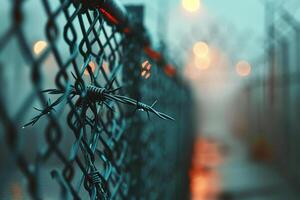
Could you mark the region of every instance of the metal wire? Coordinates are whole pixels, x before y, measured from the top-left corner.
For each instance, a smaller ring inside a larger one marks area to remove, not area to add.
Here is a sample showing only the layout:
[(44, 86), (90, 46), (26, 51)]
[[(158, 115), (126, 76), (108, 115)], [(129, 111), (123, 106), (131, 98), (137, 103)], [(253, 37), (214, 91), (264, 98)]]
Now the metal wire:
[[(40, 199), (50, 198), (58, 199), (183, 199), (188, 197), (188, 154), (191, 135), (193, 131), (191, 94), (187, 85), (179, 78), (174, 76), (174, 69), (167, 65), (165, 60), (157, 59), (157, 52), (149, 50), (149, 41), (145, 42), (145, 35), (135, 33), (144, 31), (143, 24), (135, 25), (122, 18), (125, 14), (106, 4), (89, 5), (90, 1), (59, 0), (55, 1), (41, 0), (31, 7), (27, 1), (15, 0), (3, 4), (10, 7), (6, 16), (7, 24), (0, 32), (0, 65), (3, 72), (0, 80), (5, 84), (15, 86), (12, 90), (0, 90), (0, 105), (1, 131), (8, 149), (7, 154), (2, 155), (4, 163), (9, 163), (8, 156), (14, 159), (13, 165), (23, 174), (16, 180), (25, 198)], [(39, 54), (32, 49), (33, 33), (43, 29), (47, 45)], [(144, 80), (141, 76), (140, 66), (145, 59), (152, 63), (151, 78)], [(35, 26), (29, 17), (35, 10), (45, 22)], [(154, 103), (150, 106), (142, 102), (156, 102), (158, 99), (157, 109), (169, 113), (171, 117), (154, 109)], [(176, 123), (150, 117), (149, 111), (163, 119), (176, 119)], [(2, 172), (16, 178), (17, 172), (13, 168)], [(0, 192), (8, 187), (13, 180), (7, 177)], [(5, 72), (15, 74), (16, 78), (12, 81), (4, 77)], [(108, 18), (109, 11), (116, 15), (119, 24)], [(137, 112), (137, 110), (146, 111), (150, 120)], [(136, 10), (141, 13), (141, 7), (132, 7), (128, 10)], [(32, 122), (26, 122), (33, 116)], [(184, 104), (191, 104), (187, 109)], [(40, 114), (33, 112), (32, 107)]]

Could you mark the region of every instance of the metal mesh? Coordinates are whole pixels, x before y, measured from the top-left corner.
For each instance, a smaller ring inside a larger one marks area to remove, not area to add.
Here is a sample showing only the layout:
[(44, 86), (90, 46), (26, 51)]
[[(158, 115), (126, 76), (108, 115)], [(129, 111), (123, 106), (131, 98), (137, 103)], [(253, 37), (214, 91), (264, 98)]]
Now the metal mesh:
[[(43, 199), (47, 198), (56, 199), (187, 199), (188, 183), (187, 172), (192, 129), (193, 129), (191, 95), (188, 87), (182, 80), (174, 77), (174, 69), (156, 56), (154, 52), (144, 47), (139, 36), (126, 34), (98, 9), (88, 9), (79, 2), (59, 0), (53, 1), (44, 0), (32, 2), (15, 0), (10, 2), (2, 2), (4, 11), (1, 18), (6, 19), (0, 33), (0, 61), (2, 86), (0, 102), (1, 138), (5, 138), (6, 149), (0, 154), (4, 164), (1, 170), (4, 182), (0, 192), (0, 197)], [(175, 118), (177, 122), (164, 121), (151, 114), (149, 120), (145, 112), (136, 112), (134, 107), (111, 101), (104, 104), (90, 99), (83, 101), (86, 90), (73, 99), (66, 96), (57, 106), (38, 121), (34, 126), (21, 127), (59, 97), (40, 92), (45, 89), (54, 88), (61, 91), (67, 91), (70, 86), (76, 87), (78, 82), (84, 85), (92, 85), (101, 88), (123, 88), (113, 93), (127, 96), (149, 104), (158, 99), (157, 108)], [(146, 77), (142, 64), (146, 59), (153, 66), (145, 71), (150, 74)], [(34, 43), (36, 38), (43, 39), (47, 42)], [(183, 105), (190, 104), (188, 108)], [(35, 106), (37, 111), (32, 110)]]

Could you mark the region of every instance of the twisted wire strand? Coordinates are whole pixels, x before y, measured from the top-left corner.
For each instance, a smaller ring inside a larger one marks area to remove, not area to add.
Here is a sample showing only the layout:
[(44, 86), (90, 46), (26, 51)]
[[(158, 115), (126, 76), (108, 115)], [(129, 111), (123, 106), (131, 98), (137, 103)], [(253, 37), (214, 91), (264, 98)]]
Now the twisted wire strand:
[[(120, 103), (127, 105), (134, 106), (136, 107), (135, 111), (138, 110), (145, 111), (149, 117), (149, 112), (154, 114), (161, 119), (166, 120), (170, 120), (175, 121), (175, 119), (168, 115), (164, 113), (158, 111), (153, 108), (157, 101), (157, 100), (150, 106), (146, 104), (131, 98), (125, 96), (113, 94), (113, 93), (121, 88), (112, 89), (110, 90), (103, 87), (99, 87), (91, 85), (87, 85), (86, 88), (88, 98), (92, 101), (97, 102), (103, 102), (110, 110), (114, 110), (105, 102), (107, 100)], [(73, 86), (71, 86), (71, 90), (64, 92), (58, 89), (47, 89), (40, 92), (51, 94), (63, 94), (57, 100), (52, 103), (48, 102), (46, 107), (43, 109), (33, 108), (40, 112), (37, 116), (33, 117), (30, 122), (26, 123), (23, 127), (24, 128), (30, 125), (33, 126), (41, 117), (45, 115), (50, 114), (51, 111), (55, 111), (55, 107), (61, 103), (68, 95), (72, 99), (75, 95), (79, 95), (81, 93), (75, 90)]]

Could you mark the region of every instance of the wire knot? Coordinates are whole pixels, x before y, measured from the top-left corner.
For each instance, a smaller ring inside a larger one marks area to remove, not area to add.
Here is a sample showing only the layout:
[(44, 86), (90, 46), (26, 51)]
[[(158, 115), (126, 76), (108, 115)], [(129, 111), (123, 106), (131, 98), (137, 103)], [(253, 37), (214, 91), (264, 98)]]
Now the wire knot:
[(102, 183), (102, 179), (101, 175), (98, 171), (94, 171), (92, 172), (88, 175), (88, 177), (90, 182), (95, 185), (97, 184), (101, 184)]
[(146, 110), (150, 107), (149, 106), (141, 102), (137, 101), (136, 106), (138, 110)]
[(105, 100), (105, 94), (108, 93), (108, 90), (105, 88), (98, 87), (90, 85), (89, 84), (86, 88), (87, 90), (88, 96), (92, 98), (93, 99), (102, 101)]

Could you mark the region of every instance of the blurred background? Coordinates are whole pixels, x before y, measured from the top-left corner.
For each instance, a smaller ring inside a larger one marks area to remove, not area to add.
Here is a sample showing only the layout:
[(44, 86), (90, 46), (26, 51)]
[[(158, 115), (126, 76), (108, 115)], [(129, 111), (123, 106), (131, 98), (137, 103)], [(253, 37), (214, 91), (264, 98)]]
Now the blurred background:
[[(114, 158), (109, 157), (119, 176), (125, 173), (123, 193), (111, 199), (142, 199), (243, 200), (267, 200), (300, 199), (300, 140), (299, 131), (300, 105), (298, 101), (300, 97), (300, 5), (298, 0), (163, 0), (119, 0), (122, 5), (142, 7), (143, 13), (143, 23), (154, 50), (138, 59), (139, 66), (145, 61), (150, 62), (153, 68), (161, 66), (166, 75), (161, 78), (159, 70), (154, 69), (148, 82), (143, 77), (142, 86), (138, 90), (144, 98), (138, 98), (150, 103), (157, 97), (160, 110), (165, 111), (176, 119), (175, 125), (157, 121), (145, 136), (141, 132), (147, 129), (137, 129), (141, 136), (137, 141), (121, 137), (129, 147), (136, 146), (131, 153), (145, 146), (145, 152), (138, 155), (145, 163), (139, 162), (131, 166), (130, 162), (134, 156), (126, 158), (129, 168), (113, 162)], [(24, 179), (17, 168), (21, 168), (27, 174), (21, 160), (17, 160), (17, 167), (11, 155), (25, 150), (28, 160), (34, 160), (34, 154), (44, 147), (44, 136), (40, 130), (46, 129), (47, 120), (42, 119), (40, 125), (21, 130), (22, 125), (34, 116), (33, 106), (44, 105), (37, 100), (34, 88), (48, 89), (57, 86), (55, 76), (61, 71), (55, 67), (59, 62), (44, 27), (53, 15), (45, 14), (47, 9), (46, 2), (53, 11), (60, 7), (64, 1), (37, 1), (29, 0), (20, 6), (23, 14), (22, 27), (22, 37), (15, 31), (19, 17), (16, 6), (20, 1), (9, 2), (1, 0), (0, 15), (0, 47), (1, 85), (2, 123), (0, 128), (1, 136), (1, 180), (0, 199), (29, 199), (26, 187), (28, 179)], [(71, 55), (70, 48), (63, 37), (58, 37), (54, 43), (59, 47), (62, 63), (67, 62)], [(110, 55), (105, 49), (104, 61), (99, 61), (97, 56), (92, 55), (90, 60), (95, 66), (114, 65)], [(9, 124), (18, 129), (17, 134), (34, 133), (33, 140), (14, 135), (11, 139)], [(43, 81), (37, 88), (33, 69), (43, 63), (40, 76)], [(61, 30), (59, 34), (63, 35), (63, 29), (69, 18), (56, 18), (55, 23)], [(63, 143), (65, 156), (69, 153), (74, 141), (67, 138)], [(57, 185), (47, 183), (47, 179), (42, 178), (41, 188), (51, 187), (48, 191), (57, 191)], [(7, 146), (13, 146), (11, 141), (19, 141), (21, 147), (13, 153)], [(64, 133), (71, 133), (70, 128), (61, 120), (60, 126)], [(30, 61), (26, 61), (26, 51), (30, 51), (33, 57)], [(83, 58), (78, 65), (86, 65), (87, 57), (81, 53)], [(157, 52), (164, 56), (164, 62), (157, 61)], [(141, 177), (139, 184), (133, 182), (135, 176)], [(59, 110), (62, 119), (66, 118), (67, 113)], [(167, 82), (174, 77), (176, 71), (176, 83)], [(46, 194), (43, 199), (58, 199)], [(21, 41), (25, 41), (31, 49), (26, 49)], [(137, 95), (137, 91), (127, 90), (129, 94)], [(55, 168), (57, 164), (54, 157), (51, 166)], [(83, 20), (87, 27), (92, 24), (87, 20)], [(79, 22), (73, 22), (75, 29), (79, 27)], [(101, 40), (111, 40), (100, 34)], [(77, 38), (84, 38), (84, 30)], [(114, 30), (110, 30), (107, 35), (114, 34)], [(133, 128), (133, 133), (136, 126), (129, 120)], [(155, 136), (154, 132), (166, 135)], [(125, 75), (121, 79), (126, 85)], [(137, 146), (134, 142), (145, 142)], [(85, 76), (90, 73), (83, 69)], [(113, 180), (112, 189), (117, 184)], [(113, 66), (108, 74), (113, 73)], [(73, 178), (74, 183), (80, 179)], [(123, 64), (127, 61), (116, 61)], [(39, 168), (35, 162), (35, 170)], [(148, 172), (143, 175), (143, 169)]]

